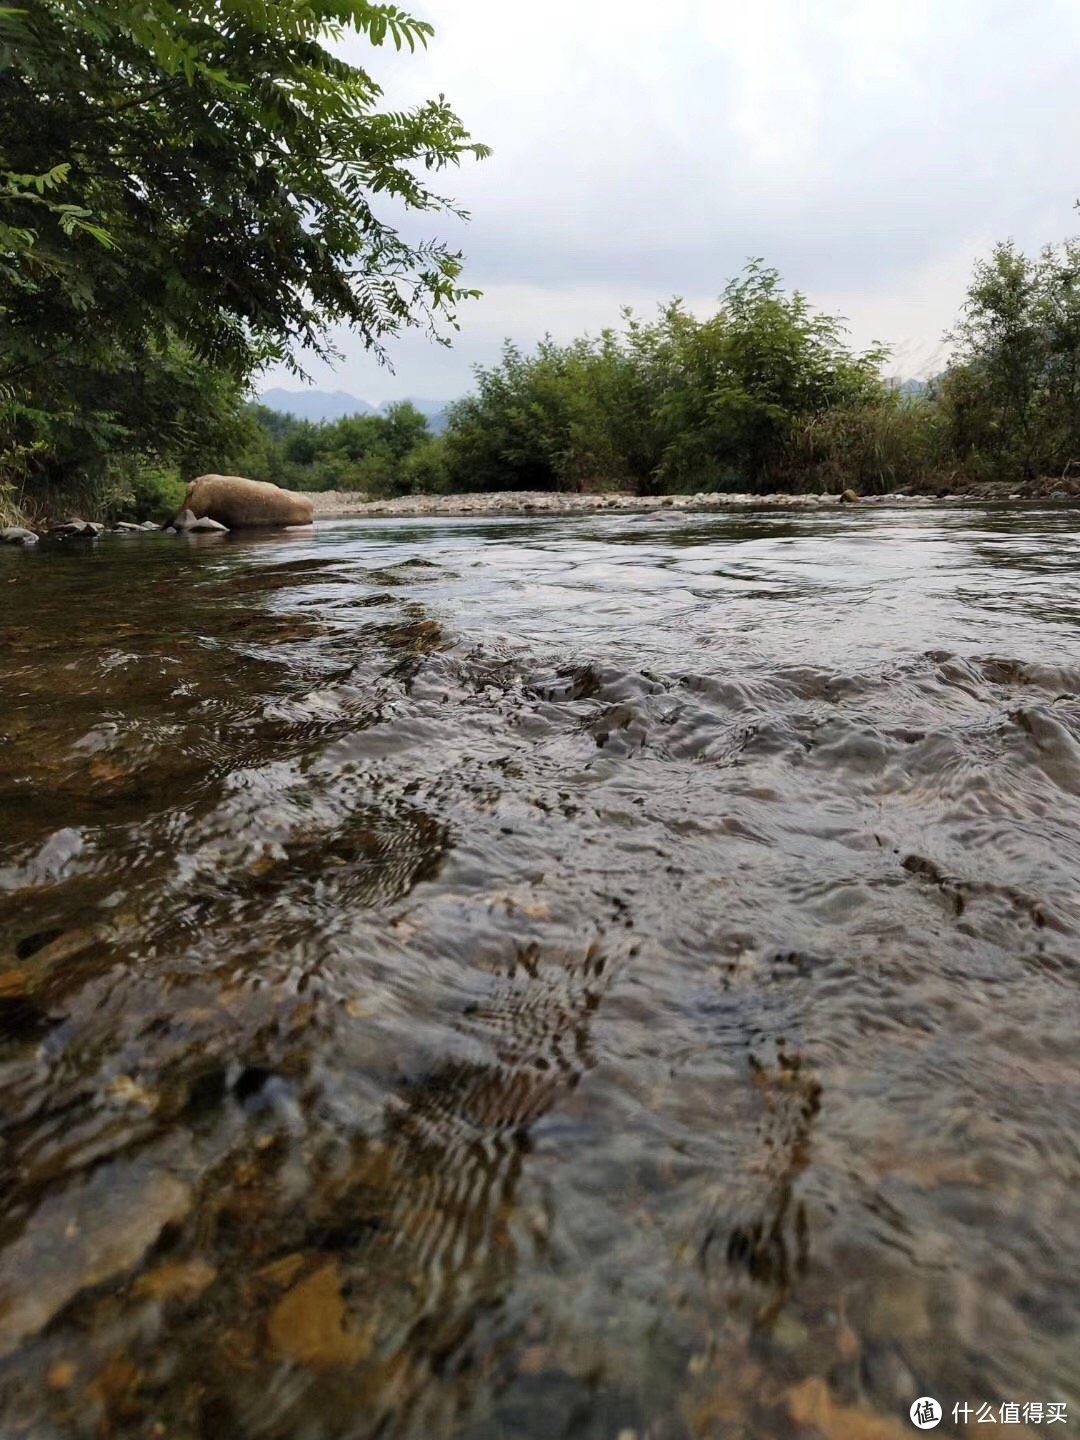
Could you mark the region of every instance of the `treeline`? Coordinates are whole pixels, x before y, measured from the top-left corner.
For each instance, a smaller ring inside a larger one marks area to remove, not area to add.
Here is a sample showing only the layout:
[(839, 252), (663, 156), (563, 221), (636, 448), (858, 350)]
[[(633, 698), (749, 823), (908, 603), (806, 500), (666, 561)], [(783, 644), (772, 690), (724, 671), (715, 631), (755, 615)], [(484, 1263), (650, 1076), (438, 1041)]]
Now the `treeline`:
[(184, 481), (208, 469), (368, 495), (524, 488), (665, 491), (950, 487), (962, 479), (1024, 480), (1080, 472), (1080, 242), (1068, 241), (1030, 258), (1008, 243), (976, 266), (943, 370), (923, 396), (903, 394), (883, 380), (886, 350), (853, 351), (839, 317), (821, 313), (758, 260), (728, 284), (707, 319), (674, 300), (650, 320), (625, 313), (616, 327), (563, 345), (546, 338), (530, 354), (508, 343), (498, 363), (477, 370), (474, 392), (450, 408), (446, 433), (435, 438), (412, 406), (314, 427), (252, 405), (252, 382), (270, 366), (333, 357), (333, 337), (344, 326), (380, 355), (402, 330), (418, 324), (438, 336), (472, 292), (460, 286), (461, 256), (439, 242), (412, 245), (371, 209), (375, 201), (437, 214), (456, 211), (432, 173), (484, 153), (441, 97), (403, 112), (378, 111), (380, 92), (367, 71), (340, 58), (335, 41), (349, 27), (373, 44), (423, 45), (432, 27), (370, 0), (191, 0), (37, 0), (25, 6), (0, 5), (0, 518), (77, 509), (92, 517), (161, 515), (178, 503)]
[(408, 401), (387, 406), (384, 414), (357, 414), (331, 421), (313, 422), (296, 418), (257, 403), (246, 406), (244, 443), (230, 453), (237, 472), (294, 489), (312, 491), (338, 490), (355, 491), (375, 498), (431, 488), (425, 461), (434, 450), (427, 417)]
[[(913, 391), (881, 378), (887, 350), (852, 351), (839, 318), (815, 311), (801, 293), (785, 291), (775, 271), (756, 261), (726, 287), (714, 315), (700, 320), (675, 300), (648, 323), (624, 311), (621, 326), (562, 345), (545, 338), (530, 355), (508, 342), (497, 364), (477, 370), (473, 393), (448, 408), (446, 433), (433, 437), (424, 414), (405, 401), (380, 413), (312, 424), (246, 400), (242, 386), (173, 345), (161, 347), (152, 365), (102, 372), (99, 399), (89, 412), (38, 417), (36, 503), (109, 514), (158, 517), (177, 507), (185, 480), (207, 469), (248, 475), (300, 490), (343, 490), (367, 497), (494, 490), (628, 490), (639, 494), (714, 491), (949, 489), (971, 481), (1002, 480), (1014, 484), (1049, 475), (1080, 481), (1080, 242), (1069, 241), (1031, 258), (1005, 243), (975, 269), (943, 374)], [(108, 409), (117, 386), (124, 409)]]
[(428, 467), (451, 488), (631, 488), (641, 493), (729, 490), (888, 490), (904, 486), (944, 488), (964, 481), (999, 480), (1019, 482), (1046, 475), (1080, 474), (1080, 242), (1070, 241), (1030, 258), (1008, 242), (975, 267), (944, 372), (915, 394), (883, 378), (887, 350), (851, 351), (840, 318), (815, 312), (802, 294), (785, 292), (775, 271), (756, 261), (726, 287), (715, 315), (699, 320), (676, 300), (648, 324), (626, 313), (621, 328), (563, 346), (545, 339), (530, 356), (508, 344), (498, 365), (478, 371), (474, 393), (451, 408), (438, 464)]
[(529, 355), (507, 342), (499, 363), (477, 371), (474, 393), (449, 408), (446, 434), (431, 438), (421, 415), (405, 404), (381, 415), (313, 425), (254, 409), (262, 439), (241, 457), (247, 473), (299, 488), (355, 490), (369, 495), (518, 489), (631, 490), (640, 493), (700, 491), (839, 490), (884, 491), (903, 486), (944, 488), (970, 481), (1080, 475), (1080, 242), (1070, 241), (1030, 258), (1008, 242), (976, 265), (944, 373), (915, 393), (882, 379), (887, 350), (852, 351), (839, 318), (815, 311), (802, 294), (785, 291), (776, 272), (756, 260), (725, 288), (716, 313), (702, 321), (675, 300), (648, 323), (625, 311), (621, 326), (562, 346), (547, 338)]

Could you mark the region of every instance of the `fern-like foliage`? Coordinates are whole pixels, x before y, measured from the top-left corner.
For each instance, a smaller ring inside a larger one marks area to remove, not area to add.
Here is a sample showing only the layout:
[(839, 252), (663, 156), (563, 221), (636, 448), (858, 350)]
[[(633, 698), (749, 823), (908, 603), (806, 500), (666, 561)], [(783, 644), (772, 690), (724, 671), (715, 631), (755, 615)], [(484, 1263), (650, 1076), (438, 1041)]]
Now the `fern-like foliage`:
[(460, 214), (430, 177), (465, 158), (486, 156), (442, 96), (403, 112), (380, 109), (381, 89), (368, 70), (343, 60), (332, 47), (347, 30), (401, 50), (427, 46), (433, 28), (394, 5), (357, 0), (26, 0), (0, 6), (0, 381), (23, 394), (25, 413), (78, 413), (80, 403), (115, 366), (164, 353), (172, 344), (240, 384), (271, 357), (301, 369), (306, 354), (329, 357), (333, 330), (348, 325), (381, 357), (394, 334), (417, 324), (437, 335), (453, 325), (456, 306), (475, 292), (459, 284), (461, 256), (444, 245), (420, 246), (405, 238), (388, 217), (398, 209)]

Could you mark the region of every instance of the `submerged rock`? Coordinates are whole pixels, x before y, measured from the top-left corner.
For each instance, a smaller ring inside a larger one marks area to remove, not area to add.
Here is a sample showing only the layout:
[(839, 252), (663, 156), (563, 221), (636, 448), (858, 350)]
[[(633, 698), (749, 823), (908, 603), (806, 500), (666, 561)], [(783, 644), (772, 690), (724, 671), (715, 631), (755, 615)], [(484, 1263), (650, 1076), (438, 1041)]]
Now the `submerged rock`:
[(880, 1415), (860, 1406), (848, 1406), (834, 1399), (825, 1380), (816, 1377), (807, 1379), (790, 1390), (788, 1397), (788, 1413), (795, 1424), (826, 1440), (900, 1440), (909, 1432), (893, 1417)]
[(31, 545), (37, 543), (38, 537), (34, 532), (19, 526), (7, 526), (0, 529), (0, 542), (21, 545)]
[(160, 1302), (166, 1302), (174, 1300), (189, 1301), (196, 1299), (213, 1283), (218, 1273), (215, 1267), (203, 1259), (196, 1258), (185, 1261), (168, 1262), (140, 1276), (133, 1287), (132, 1294), (136, 1299), (147, 1298)]
[(229, 527), (208, 516), (202, 516), (186, 527), (190, 533), (228, 533)]
[(0, 1254), (0, 1356), (9, 1354), (24, 1341), (41, 1330), (77, 1294), (133, 1269), (156, 1241), (166, 1225), (180, 1221), (189, 1211), (192, 1201), (190, 1188), (165, 1170), (156, 1169), (130, 1175), (113, 1166), (103, 1166), (89, 1181), (43, 1200), (19, 1237)]
[(339, 1260), (332, 1258), (286, 1293), (270, 1314), (267, 1329), (272, 1348), (282, 1357), (314, 1369), (322, 1369), (355, 1364), (367, 1358), (372, 1348), (372, 1337), (369, 1331), (355, 1331), (347, 1328), (347, 1314), (342, 1292), (342, 1277)]

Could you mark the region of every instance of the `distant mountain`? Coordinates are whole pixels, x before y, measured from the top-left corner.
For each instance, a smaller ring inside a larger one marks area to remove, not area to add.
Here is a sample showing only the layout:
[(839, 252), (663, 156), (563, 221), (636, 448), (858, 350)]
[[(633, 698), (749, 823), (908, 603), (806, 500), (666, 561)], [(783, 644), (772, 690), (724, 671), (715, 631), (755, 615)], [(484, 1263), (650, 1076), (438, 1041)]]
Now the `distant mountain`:
[[(259, 403), (299, 419), (315, 422), (332, 421), (349, 416), (385, 413), (389, 403), (377, 407), (344, 391), (290, 390), (278, 387), (266, 390), (259, 397)], [(406, 397), (409, 403), (427, 417), (432, 434), (441, 434), (446, 428), (445, 403)]]
[(930, 382), (915, 378), (902, 379), (898, 377), (891, 377), (886, 383), (890, 389), (908, 399), (917, 399), (926, 396), (930, 391), (931, 387)]
[[(451, 402), (437, 402), (411, 397), (407, 397), (407, 402), (411, 404), (427, 418), (431, 432), (436, 435), (441, 434), (445, 431), (447, 424), (447, 407)], [(385, 411), (385, 404), (380, 410)]]
[(259, 395), (259, 402), (275, 410), (289, 414), (298, 419), (314, 421), (334, 420), (353, 415), (375, 413), (375, 407), (341, 390), (331, 392), (316, 390), (289, 390), (282, 388), (272, 388)]

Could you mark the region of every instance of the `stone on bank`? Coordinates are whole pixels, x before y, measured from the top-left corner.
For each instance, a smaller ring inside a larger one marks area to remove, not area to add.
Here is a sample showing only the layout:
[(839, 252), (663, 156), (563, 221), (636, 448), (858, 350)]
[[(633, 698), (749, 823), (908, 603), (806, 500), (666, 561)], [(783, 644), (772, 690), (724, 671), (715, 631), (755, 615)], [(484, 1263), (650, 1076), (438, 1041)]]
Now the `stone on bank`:
[(228, 533), (229, 527), (209, 517), (196, 517), (190, 508), (183, 508), (173, 519), (167, 530), (185, 534), (192, 533)]
[(69, 520), (50, 526), (48, 533), (52, 535), (85, 538), (98, 538), (105, 530), (105, 526), (97, 522), (87, 521), (80, 518), (70, 518)]

